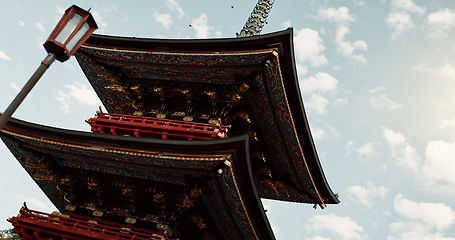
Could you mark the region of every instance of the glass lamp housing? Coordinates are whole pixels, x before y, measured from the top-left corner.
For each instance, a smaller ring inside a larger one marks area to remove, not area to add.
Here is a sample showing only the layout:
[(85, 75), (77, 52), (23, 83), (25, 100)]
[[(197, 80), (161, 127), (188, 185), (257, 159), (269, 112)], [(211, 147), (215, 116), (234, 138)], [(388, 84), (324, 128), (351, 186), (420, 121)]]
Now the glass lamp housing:
[(75, 5), (73, 5), (65, 11), (63, 16), (45, 43), (44, 42), (44, 47), (48, 53), (52, 53), (56, 55), (56, 59), (63, 62), (70, 58), (77, 50), (98, 27), (90, 13)]

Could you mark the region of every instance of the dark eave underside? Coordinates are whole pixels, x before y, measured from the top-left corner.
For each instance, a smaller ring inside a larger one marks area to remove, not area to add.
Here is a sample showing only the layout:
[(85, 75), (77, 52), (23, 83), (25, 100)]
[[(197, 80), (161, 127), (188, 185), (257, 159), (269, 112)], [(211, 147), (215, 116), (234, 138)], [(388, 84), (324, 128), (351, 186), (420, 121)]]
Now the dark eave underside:
[[(210, 141), (179, 141), (137, 138), (96, 134), (61, 129), (43, 126), (12, 119), (1, 133), (1, 137), (22, 165), (59, 209), (63, 211), (66, 203), (63, 198), (56, 197), (61, 190), (55, 182), (58, 177), (50, 178), (43, 180), (43, 175), (48, 175), (40, 170), (39, 162), (47, 155), (52, 161), (54, 165), (64, 164), (58, 167), (63, 169), (74, 155), (83, 164), (73, 170), (86, 169), (85, 171), (105, 171), (99, 164), (121, 169), (140, 166), (146, 172), (148, 167), (151, 172), (158, 166), (172, 176), (166, 185), (179, 187), (187, 185), (178, 181), (187, 181), (188, 177), (195, 179), (207, 179), (207, 186), (203, 187), (204, 194), (198, 206), (205, 204), (207, 208), (217, 207), (205, 215), (215, 214), (209, 222), (218, 226), (219, 232), (214, 234), (223, 234), (223, 228), (228, 227), (224, 231), (229, 231), (229, 226), (225, 226), (221, 223), (227, 220), (216, 216), (226, 214), (233, 216), (226, 222), (237, 230), (224, 237), (231, 239), (248, 239), (253, 235), (252, 239), (275, 239), (254, 186), (252, 176), (248, 150), (248, 137), (242, 136), (229, 139)], [(129, 161), (128, 165), (108, 165), (111, 160), (118, 161)], [(237, 186), (235, 192), (232, 188), (227, 191), (223, 188), (228, 185)], [(110, 155), (107, 159), (101, 160), (97, 156)], [(62, 157), (54, 151), (62, 152)], [(109, 172), (100, 172), (100, 174), (109, 174)], [(219, 161), (217, 156), (224, 156)], [(143, 156), (139, 154), (147, 154), (151, 156)], [(131, 154), (135, 152), (140, 155)]]
[[(258, 51), (266, 49), (274, 49), (278, 53), (277, 60), (280, 66), (280, 72), (285, 93), (297, 137), (306, 160), (306, 165), (323, 203), (338, 203), (338, 199), (334, 195), (327, 183), (315, 149), (302, 101), (297, 78), (295, 67), (293, 47), (293, 33), (292, 28), (284, 31), (269, 34), (246, 38), (208, 39), (195, 40), (181, 39), (150, 39), (93, 35), (84, 45), (89, 48), (94, 48), (118, 50), (137, 51), (171, 53), (208, 53), (245, 52)], [(315, 199), (314, 203), (322, 203)], [(102, 94), (98, 93), (102, 99)]]

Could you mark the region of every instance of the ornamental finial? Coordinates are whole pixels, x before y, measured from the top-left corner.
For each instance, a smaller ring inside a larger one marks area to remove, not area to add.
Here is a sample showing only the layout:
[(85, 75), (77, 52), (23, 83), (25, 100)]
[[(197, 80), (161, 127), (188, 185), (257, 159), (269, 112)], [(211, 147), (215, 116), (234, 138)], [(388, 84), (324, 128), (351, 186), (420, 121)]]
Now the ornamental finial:
[(257, 35), (261, 32), (262, 28), (266, 22), (266, 20), (274, 2), (274, 0), (259, 0), (250, 16), (244, 26), (240, 33), (241, 34), (237, 34), (237, 37), (247, 37)]

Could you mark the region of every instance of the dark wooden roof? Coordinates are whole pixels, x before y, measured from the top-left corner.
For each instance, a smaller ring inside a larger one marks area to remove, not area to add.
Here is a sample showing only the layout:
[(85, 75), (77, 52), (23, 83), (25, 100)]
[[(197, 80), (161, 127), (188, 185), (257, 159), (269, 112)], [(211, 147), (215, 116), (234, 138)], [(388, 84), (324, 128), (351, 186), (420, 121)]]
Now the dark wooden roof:
[(61, 212), (66, 212), (68, 204), (76, 207), (76, 213), (90, 216), (93, 210), (103, 211), (106, 217), (116, 220), (119, 216), (136, 218), (141, 224), (154, 223), (167, 224), (177, 229), (178, 233), (172, 233), (183, 239), (191, 239), (211, 236), (217, 239), (275, 239), (257, 193), (252, 176), (248, 136), (239, 136), (228, 139), (209, 141), (180, 141), (138, 138), (97, 134), (48, 127), (11, 119), (1, 133), (2, 139), (24, 168)]
[[(151, 39), (94, 35), (83, 45), (76, 55), (77, 59), (88, 79), (109, 112), (128, 114), (138, 111), (153, 114), (164, 111), (159, 99), (166, 99), (166, 113), (169, 117), (173, 112), (180, 113), (185, 111), (183, 101), (187, 101), (183, 95), (183, 88), (195, 93), (193, 115), (207, 116), (216, 110), (211, 101), (206, 95), (210, 92), (218, 92), (222, 96), (228, 96), (216, 103), (218, 108), (231, 110), (223, 116), (214, 115), (210, 117), (224, 117), (227, 124), (232, 124), (231, 137), (248, 133), (250, 137), (250, 150), (256, 187), (260, 197), (289, 201), (322, 204), (339, 202), (327, 184), (311, 135), (302, 100), (295, 67), (293, 45), (293, 30), (289, 29), (284, 31), (246, 38), (196, 39)], [(242, 100), (235, 104), (228, 97), (238, 93)], [(247, 84), (250, 88), (245, 92), (238, 91), (242, 84)], [(239, 116), (246, 113), (247, 121)]]

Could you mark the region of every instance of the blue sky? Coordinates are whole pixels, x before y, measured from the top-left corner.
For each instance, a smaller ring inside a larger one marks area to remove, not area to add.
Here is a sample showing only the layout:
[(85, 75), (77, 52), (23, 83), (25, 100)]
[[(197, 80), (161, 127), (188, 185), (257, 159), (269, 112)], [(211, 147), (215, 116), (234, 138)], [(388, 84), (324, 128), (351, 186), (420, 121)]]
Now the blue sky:
[[(287, 203), (265, 200), (263, 202), (277, 239), (303, 239), (307, 240), (420, 239), (455, 240), (455, 107), (455, 44), (452, 40), (455, 36), (455, 2), (447, 0), (330, 0), (276, 0), (263, 33), (275, 32), (292, 26), (294, 31), (295, 52), (301, 91), (317, 150), (325, 173), (332, 190), (340, 195), (341, 204), (330, 205), (325, 209), (313, 209), (311, 205)], [(159, 38), (202, 38), (235, 37), (235, 33), (240, 31), (257, 0), (189, 1), (176, 0), (154, 1), (19, 1), (5, 1), (0, 9), (0, 110), (4, 110), (46, 55), (42, 45), (65, 9), (74, 4), (86, 9), (90, 8), (99, 26), (98, 34)], [(13, 116), (27, 121), (64, 128), (90, 131), (84, 120), (94, 114), (100, 104), (74, 58), (64, 63), (55, 62)], [(11, 227), (4, 219), (16, 215), (24, 200), (32, 208), (49, 212), (55, 209), (2, 143), (0, 144), (0, 230)]]

